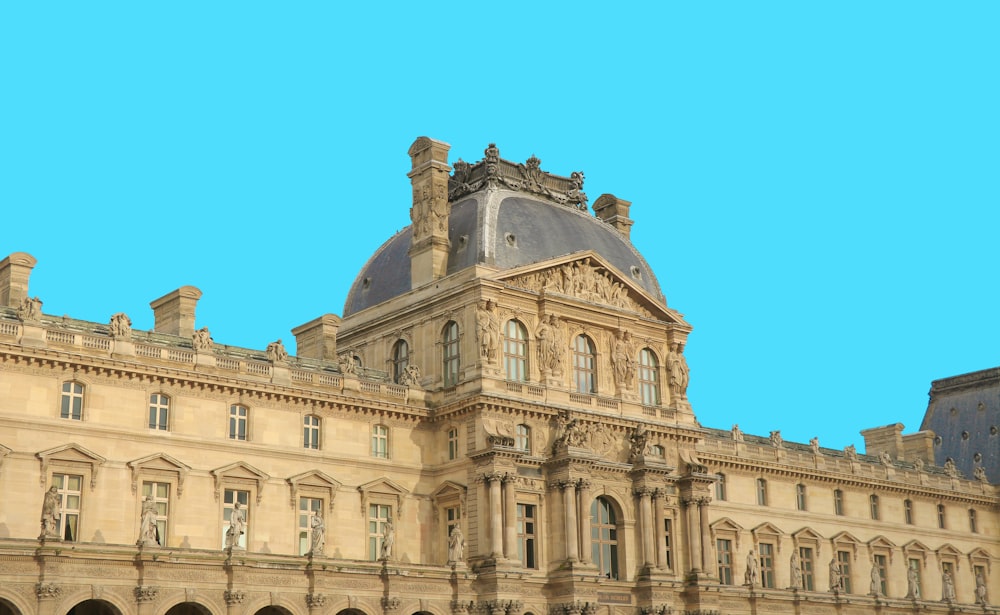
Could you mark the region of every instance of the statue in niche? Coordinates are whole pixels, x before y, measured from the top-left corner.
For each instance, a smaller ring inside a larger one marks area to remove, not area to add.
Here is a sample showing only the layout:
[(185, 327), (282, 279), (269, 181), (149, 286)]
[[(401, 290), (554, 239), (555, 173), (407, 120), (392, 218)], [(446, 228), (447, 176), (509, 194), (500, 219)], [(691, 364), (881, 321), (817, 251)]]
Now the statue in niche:
[(751, 547), (746, 559), (745, 582), (744, 584), (752, 588), (759, 584), (759, 564), (755, 552)]
[(53, 485), (45, 494), (43, 498), (43, 506), (41, 516), (41, 539), (60, 539), (58, 528), (59, 521), (61, 514), (61, 498), (57, 487)]
[(918, 600), (921, 598), (918, 573), (916, 569), (912, 567), (908, 567), (907, 572), (907, 593), (906, 597), (911, 599)]
[(192, 334), (192, 345), (195, 351), (203, 352), (212, 350), (214, 342), (207, 327), (203, 327)]
[(315, 556), (322, 556), (325, 546), (325, 524), (321, 515), (317, 513), (313, 513), (310, 523), (311, 531), (311, 542), (310, 555)]
[(460, 527), (456, 524), (452, 529), (449, 536), (448, 551), (448, 563), (460, 563), (464, 561), (464, 551), (465, 541)]
[(844, 590), (844, 581), (841, 569), (836, 557), (831, 559), (829, 566), (829, 590), (832, 592), (840, 592)]
[(142, 503), (140, 519), (140, 529), (138, 543), (141, 546), (160, 546), (157, 522), (157, 514), (156, 505), (151, 495), (145, 497)]
[(555, 377), (562, 376), (563, 335), (561, 323), (556, 315), (542, 315), (535, 333), (538, 347), (537, 353), (541, 370)]
[(733, 424), (731, 431), (732, 440), (736, 442), (744, 442), (744, 435), (738, 424)]
[(288, 358), (288, 354), (281, 340), (279, 339), (268, 344), (266, 351), (268, 359), (273, 363), (282, 363), (286, 362)]
[(669, 383), (671, 394), (675, 400), (686, 399), (686, 392), (689, 382), (689, 370), (683, 354), (684, 345), (679, 343), (674, 343), (671, 347), (668, 357), (668, 364), (670, 376)]
[(813, 454), (818, 455), (820, 454), (820, 448), (819, 441), (818, 437), (812, 437), (809, 442)]
[(17, 310), (17, 318), (23, 322), (35, 322), (39, 320), (41, 316), (42, 302), (37, 296), (33, 298), (29, 297), (24, 298)]
[(870, 595), (875, 596), (883, 596), (881, 585), (882, 582), (881, 573), (877, 565), (873, 561), (870, 574)]
[(129, 317), (122, 311), (111, 316), (109, 327), (109, 334), (114, 339), (119, 339), (130, 340), (132, 333), (132, 323)]
[(783, 448), (783, 440), (781, 435), (780, 430), (772, 430), (769, 437), (771, 445), (776, 448)]
[(790, 572), (791, 588), (796, 590), (804, 588), (803, 583), (803, 577), (800, 558), (798, 552), (798, 550), (793, 548), (793, 551), (790, 560)]
[(631, 340), (631, 334), (626, 330), (620, 330), (616, 333), (616, 337), (612, 351), (611, 358), (615, 382), (620, 389), (629, 389), (634, 385), (635, 367), (634, 349)]
[(496, 305), (492, 300), (488, 299), (479, 302), (477, 310), (477, 326), (478, 338), (480, 349), (480, 356), (485, 360), (491, 363), (495, 361), (497, 355), (498, 343), (498, 322), (496, 314)]
[(245, 533), (246, 525), (246, 518), (245, 513), (239, 501), (236, 501), (230, 516), (230, 524), (225, 536), (226, 549), (240, 549), (240, 537)]
[(983, 573), (980, 571), (976, 571), (975, 580), (975, 604), (983, 606), (987, 606), (988, 602), (987, 585)]
[(948, 457), (945, 462), (943, 467), (945, 472), (948, 476), (953, 478), (958, 476), (958, 472), (957, 467), (954, 461), (951, 457)]
[(387, 519), (383, 527), (382, 541), (380, 549), (380, 560), (384, 561), (388, 561), (392, 558), (392, 553), (395, 537), (395, 530), (391, 519)]
[(942, 576), (942, 602), (955, 602), (956, 598), (956, 595), (954, 583), (952, 576), (947, 570), (944, 570)]
[(644, 426), (640, 425), (637, 429), (635, 429), (629, 437), (630, 449), (629, 461), (634, 463), (640, 460), (645, 453), (648, 441), (648, 434)]
[(421, 377), (420, 369), (417, 365), (409, 364), (400, 376), (399, 384), (406, 386), (419, 386), (419, 382)]

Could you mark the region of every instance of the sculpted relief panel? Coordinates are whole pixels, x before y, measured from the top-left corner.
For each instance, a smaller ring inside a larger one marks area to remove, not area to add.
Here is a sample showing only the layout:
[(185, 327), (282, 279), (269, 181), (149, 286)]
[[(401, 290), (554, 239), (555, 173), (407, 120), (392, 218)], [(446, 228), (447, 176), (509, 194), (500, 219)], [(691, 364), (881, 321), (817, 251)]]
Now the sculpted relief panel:
[(581, 261), (563, 264), (557, 268), (527, 274), (509, 279), (507, 283), (514, 287), (536, 292), (546, 291), (567, 295), (587, 301), (610, 305), (641, 314), (646, 317), (652, 317), (652, 313), (637, 303), (630, 295), (629, 287), (616, 280), (605, 268), (591, 264), (591, 258), (586, 258)]

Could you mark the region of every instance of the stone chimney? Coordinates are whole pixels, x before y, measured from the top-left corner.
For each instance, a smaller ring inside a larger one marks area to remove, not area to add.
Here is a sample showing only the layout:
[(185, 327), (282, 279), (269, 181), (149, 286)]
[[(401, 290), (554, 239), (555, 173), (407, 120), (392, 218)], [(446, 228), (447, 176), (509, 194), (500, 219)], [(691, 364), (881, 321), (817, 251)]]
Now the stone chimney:
[(630, 239), (630, 228), (635, 222), (628, 217), (631, 202), (618, 198), (611, 194), (605, 193), (600, 196), (593, 204), (593, 209), (597, 217), (612, 226), (622, 234), (626, 239)]
[(418, 137), (407, 151), (411, 158), (412, 168), (408, 175), (411, 180), (412, 192), (412, 206), (410, 212), (413, 228), (411, 244), (409, 251), (411, 271), (411, 288), (416, 288), (446, 275), (450, 243), (448, 238), (450, 205), (448, 201), (448, 184), (450, 168), (447, 159), (450, 145), (427, 137)]
[(924, 430), (902, 436), (903, 453), (902, 458), (907, 461), (913, 462), (917, 459), (921, 459), (928, 464), (935, 464), (934, 444), (935, 432), (928, 430)]
[(24, 299), (29, 296), (29, 278), (32, 270), (38, 261), (29, 254), (22, 252), (14, 252), (0, 262), (0, 306), (19, 307)]
[(154, 332), (175, 335), (191, 339), (195, 330), (195, 310), (198, 299), (202, 296), (202, 292), (194, 286), (184, 286), (150, 303), (150, 305), (154, 312)]
[(890, 454), (893, 459), (899, 459), (903, 453), (903, 442), (902, 433), (904, 426), (900, 423), (896, 423), (885, 426), (863, 430), (860, 432), (865, 441), (865, 453), (868, 455), (876, 455), (882, 452), (886, 452)]
[(326, 314), (291, 330), (296, 339), (296, 353), (297, 357), (324, 360), (335, 360), (337, 347), (336, 338), (341, 318), (334, 314)]

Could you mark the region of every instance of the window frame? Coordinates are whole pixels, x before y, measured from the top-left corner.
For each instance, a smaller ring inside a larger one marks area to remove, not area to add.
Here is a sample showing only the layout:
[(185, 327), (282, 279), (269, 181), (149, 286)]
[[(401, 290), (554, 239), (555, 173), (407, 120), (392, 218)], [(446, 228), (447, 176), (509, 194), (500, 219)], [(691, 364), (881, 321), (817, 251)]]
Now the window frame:
[(845, 516), (844, 495), (844, 491), (838, 488), (833, 490), (834, 510), (834, 514), (838, 516)]
[[(171, 481), (153, 478), (152, 480), (147, 479), (142, 481), (139, 494), (140, 504), (140, 512), (142, 508), (142, 503), (148, 495), (152, 495), (154, 504), (157, 508), (157, 528), (159, 543), (160, 547), (166, 547), (170, 531), (170, 509), (171, 493), (173, 489), (173, 485)], [(166, 492), (166, 496), (159, 496), (156, 492), (159, 486), (165, 487)], [(147, 486), (149, 486), (149, 491), (147, 494)], [(164, 507), (161, 509), (160, 504)]]
[(459, 439), (459, 431), (457, 426), (451, 426), (446, 430), (447, 446), (447, 460), (452, 461), (458, 459), (460, 454)]
[(502, 346), (504, 373), (507, 380), (517, 382), (525, 382), (529, 381), (528, 345), (529, 341), (526, 327), (518, 319), (510, 319), (504, 325)]
[(889, 561), (889, 556), (883, 553), (876, 553), (872, 555), (872, 564), (878, 569), (880, 577), (880, 586), (881, 596), (888, 596), (888, 583)]
[(385, 537), (385, 526), (388, 521), (395, 529), (395, 523), (391, 521), (393, 518), (393, 505), (374, 501), (368, 503), (368, 507), (366, 512), (368, 561), (379, 561), (383, 542)]
[(876, 494), (869, 494), (870, 517), (871, 519), (877, 521), (881, 520), (880, 497)]
[(443, 326), (441, 338), (442, 342), (443, 373), (442, 375), (444, 388), (451, 388), (458, 385), (460, 378), (461, 356), (460, 340), (461, 334), (458, 323), (451, 319)]
[(390, 428), (386, 425), (382, 423), (376, 423), (371, 426), (370, 434), (370, 440), (371, 446), (370, 453), (372, 458), (389, 460), (391, 458), (390, 451)]
[(531, 445), (532, 431), (531, 427), (523, 423), (515, 425), (515, 448), (520, 451), (521, 451), (528, 455), (532, 453)]
[(639, 394), (642, 405), (649, 406), (657, 406), (661, 405), (660, 380), (660, 369), (657, 354), (651, 349), (646, 347), (640, 350), (639, 355), (637, 380), (639, 385)]
[(87, 385), (78, 380), (67, 380), (62, 383), (60, 398), (60, 412), (59, 417), (66, 420), (83, 421), (85, 416), (85, 405)]
[(730, 538), (716, 538), (716, 549), (718, 568), (718, 577), (720, 585), (733, 585), (733, 540)]
[(318, 450), (321, 448), (322, 426), (322, 419), (318, 415), (312, 414), (307, 414), (303, 416), (303, 448), (306, 450)]
[(847, 550), (838, 550), (835, 551), (840, 572), (841, 584), (844, 593), (849, 594), (853, 593), (853, 588), (851, 574), (851, 564), (852, 552)]
[[(246, 527), (244, 533), (237, 539), (237, 545), (245, 551), (250, 543), (251, 514), (251, 503), (253, 494), (250, 489), (230, 485), (223, 487), (221, 503), (222, 512), (221, 517), (222, 521), (221, 542), (222, 548), (226, 550), (226, 534), (229, 527), (232, 512), (235, 508), (235, 504), (238, 500), (244, 510), (244, 520)], [(240, 496), (245, 493), (245, 498)]]
[(597, 380), (598, 376), (596, 347), (591, 337), (581, 333), (575, 337), (572, 350), (573, 362), (574, 391), (579, 394), (592, 395), (597, 394)]
[(913, 502), (909, 499), (905, 499), (903, 503), (904, 515), (904, 523), (908, 525), (914, 525), (913, 512)]
[(617, 508), (614, 502), (604, 496), (599, 496), (592, 501), (590, 513), (591, 517), (591, 540), (592, 562), (598, 569), (599, 574), (610, 580), (622, 580), (621, 569), (621, 560), (618, 553), (621, 542), (618, 538), (621, 529)]
[(816, 550), (812, 545), (806, 546), (798, 546), (800, 568), (802, 576), (803, 589), (806, 591), (815, 591), (815, 564)]
[(311, 552), (312, 548), (312, 517), (317, 516), (324, 517), (323, 512), (325, 504), (323, 498), (317, 497), (310, 495), (298, 495), (297, 524), (297, 531), (296, 535), (299, 553), (301, 557)]
[(807, 511), (807, 498), (806, 485), (803, 483), (796, 483), (796, 507), (798, 511)]
[[(232, 403), (229, 408), (227, 428), (227, 436), (229, 440), (244, 442), (250, 441), (250, 407), (241, 403)], [(240, 427), (241, 423), (243, 428), (243, 433), (240, 435)]]
[(757, 505), (760, 506), (768, 506), (767, 479), (758, 477), (755, 482), (755, 489)]
[(170, 431), (170, 407), (171, 397), (161, 392), (156, 392), (149, 395), (148, 414), (148, 429), (156, 431)]
[(715, 485), (715, 499), (718, 501), (727, 501), (727, 490), (726, 475), (720, 472), (716, 474), (717, 478)]
[[(65, 472), (59, 471), (53, 473), (49, 484), (55, 486), (60, 497), (60, 513), (57, 528), (62, 541), (76, 543), (80, 542), (81, 529), (83, 514), (85, 475), (69, 470)], [(66, 485), (69, 479), (76, 479), (78, 483), (78, 490)], [(70, 505), (70, 500), (73, 496), (77, 498), (75, 507)], [(74, 521), (73, 530), (67, 523), (72, 517)], [(75, 535), (71, 532), (75, 531)]]
[(939, 529), (947, 529), (947, 525), (946, 508), (943, 503), (938, 503), (936, 508), (937, 512), (937, 516), (938, 526)]
[(539, 519), (537, 513), (537, 504), (517, 501), (516, 508), (516, 525), (518, 557), (523, 567), (529, 569), (538, 569), (538, 527)]
[(393, 345), (391, 352), (391, 357), (393, 381), (396, 384), (400, 384), (406, 374), (409, 363), (410, 352), (409, 351), (409, 344), (406, 339), (400, 337)]
[(757, 546), (757, 554), (759, 565), (760, 582), (763, 589), (775, 589), (775, 577), (774, 558), (776, 550), (774, 543), (766, 542), (759, 542)]

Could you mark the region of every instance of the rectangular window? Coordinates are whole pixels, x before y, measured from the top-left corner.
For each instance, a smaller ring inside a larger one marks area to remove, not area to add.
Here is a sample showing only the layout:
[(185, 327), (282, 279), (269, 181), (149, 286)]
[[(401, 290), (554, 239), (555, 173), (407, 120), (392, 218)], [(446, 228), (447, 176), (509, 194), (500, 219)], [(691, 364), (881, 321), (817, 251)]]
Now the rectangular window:
[(906, 524), (913, 525), (913, 519), (912, 500), (904, 500), (904, 520)]
[(970, 533), (978, 533), (977, 516), (975, 509), (969, 509), (969, 515)]
[(664, 519), (665, 560), (664, 564), (667, 569), (673, 569), (672, 562), (671, 527), (671, 519)]
[(762, 588), (775, 588), (774, 573), (774, 545), (767, 543), (759, 543), (760, 572), (760, 580)]
[(460, 346), (459, 331), (457, 323), (451, 321), (445, 325), (443, 340), (443, 346), (444, 384), (446, 388), (458, 385), (460, 362)]
[(767, 506), (767, 481), (761, 478), (756, 480), (757, 494), (757, 504), (763, 506)]
[(796, 506), (799, 511), (806, 511), (806, 488), (804, 484), (796, 484)]
[(142, 485), (142, 495), (143, 499), (150, 497), (154, 507), (155, 513), (155, 528), (156, 540), (160, 546), (167, 546), (167, 524), (169, 509), (169, 497), (170, 487), (169, 483), (144, 481)]
[(236, 508), (236, 503), (239, 503), (243, 527), (234, 545), (246, 550), (247, 540), (247, 534), (246, 530), (249, 519), (249, 511), (248, 507), (250, 492), (248, 491), (231, 489), (224, 489), (224, 501), (222, 531), (222, 546), (224, 549), (227, 545), (227, 534), (232, 524), (233, 515)]
[(372, 428), (371, 453), (372, 457), (388, 459), (388, 428), (383, 425), (374, 425)]
[(844, 505), (843, 492), (839, 488), (834, 491), (834, 511), (836, 515), (840, 516), (844, 516)]
[(78, 475), (60, 474), (54, 474), (52, 483), (57, 489), (60, 499), (60, 515), (58, 521), (58, 531), (65, 541), (79, 541), (79, 523), (81, 510), (83, 477)]
[(234, 440), (245, 441), (248, 439), (248, 408), (240, 405), (232, 405), (230, 409), (229, 420), (229, 438)]
[(870, 497), (870, 511), (872, 520), (880, 520), (879, 497), (880, 496), (872, 494)]
[(726, 476), (721, 473), (717, 475), (717, 481), (715, 485), (715, 493), (717, 501), (726, 501), (727, 497), (726, 486)]
[(943, 504), (937, 504), (937, 512), (938, 524), (940, 529), (946, 529), (945, 508)]
[(518, 556), (524, 568), (537, 569), (536, 554), (536, 527), (535, 506), (527, 504), (517, 504), (517, 526)]
[(907, 598), (914, 598), (922, 595), (922, 584), (921, 563), (920, 559), (914, 558), (908, 559), (908, 587)]
[(803, 588), (807, 591), (814, 591), (815, 584), (814, 581), (814, 558), (813, 549), (809, 547), (800, 547), (799, 549), (801, 570), (802, 574)]
[(840, 569), (843, 589), (845, 593), (852, 593), (851, 577), (850, 570), (850, 559), (851, 553), (847, 551), (837, 551), (837, 558)]
[(317, 498), (299, 497), (298, 526), (298, 538), (299, 554), (304, 555), (308, 553), (312, 550), (312, 524), (314, 516), (322, 516), (323, 505), (323, 501)]
[(515, 429), (515, 447), (519, 450), (530, 453), (531, 430), (529, 426), (522, 424), (518, 424)]
[(733, 580), (732, 569), (733, 563), (732, 556), (732, 541), (727, 539), (717, 539), (717, 546), (718, 568), (718, 576), (720, 584), (725, 585), (733, 585)]
[(887, 596), (887, 558), (885, 555), (877, 554), (874, 557), (874, 567), (878, 570), (880, 578), (880, 592), (882, 596)]
[(448, 460), (454, 460), (458, 458), (459, 451), (458, 432), (457, 428), (448, 429), (447, 435), (448, 441)]
[(84, 390), (83, 385), (77, 382), (69, 381), (62, 384), (62, 391), (60, 417), (65, 419), (78, 420), (82, 420), (82, 409)]
[(320, 417), (313, 415), (308, 415), (304, 417), (303, 426), (303, 446), (307, 449), (319, 450), (320, 430)]
[(391, 530), (387, 532), (387, 528), (391, 528), (391, 507), (387, 505), (377, 504), (370, 504), (368, 514), (368, 524), (369, 558), (372, 561), (378, 561), (381, 556), (383, 543), (387, 538), (394, 541), (394, 536)]
[(161, 394), (153, 394), (150, 396), (149, 413), (149, 419), (148, 423), (149, 429), (164, 430), (168, 430), (169, 398)]

